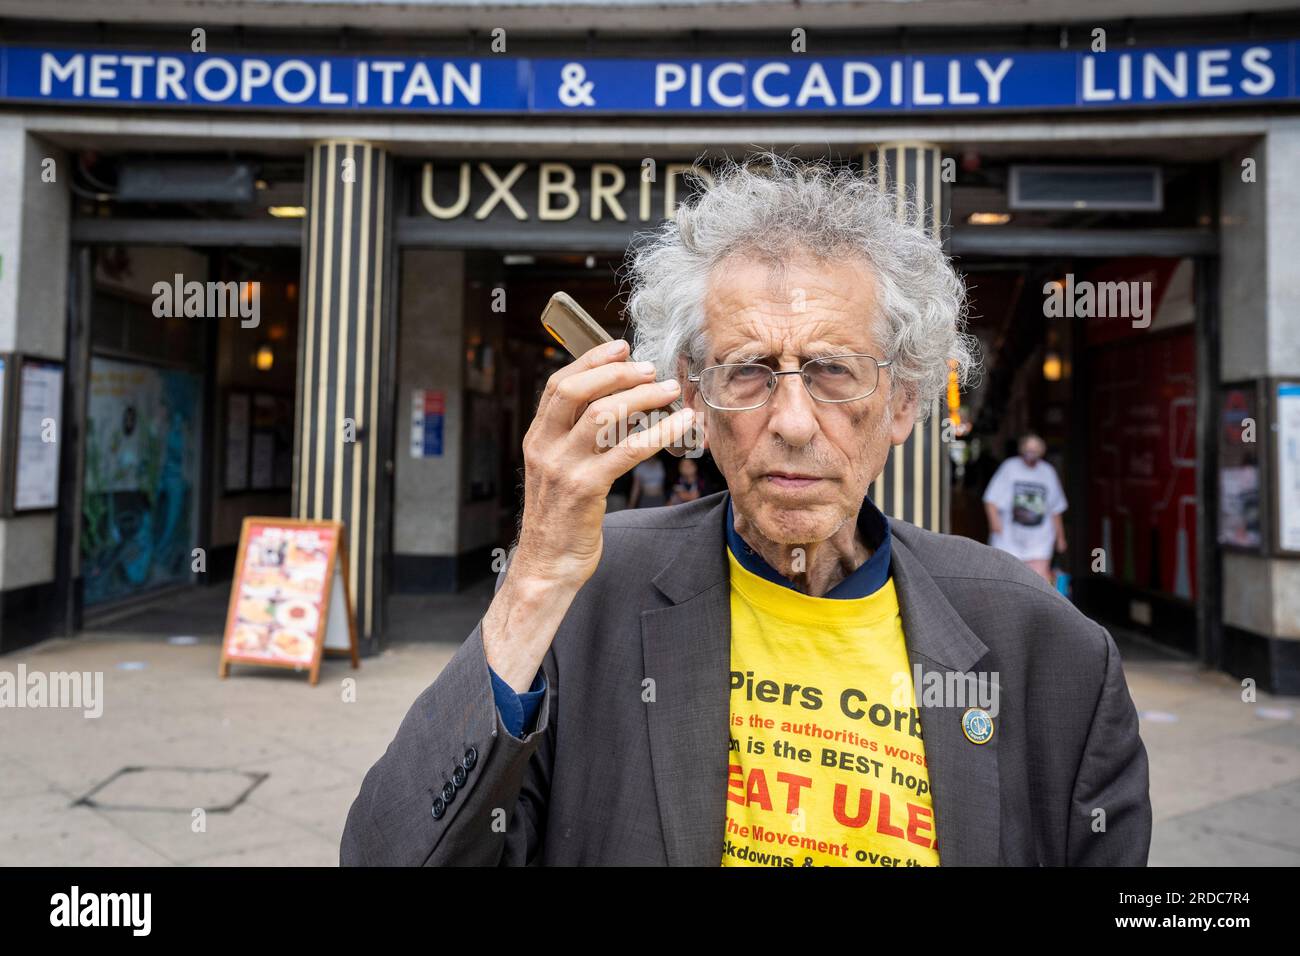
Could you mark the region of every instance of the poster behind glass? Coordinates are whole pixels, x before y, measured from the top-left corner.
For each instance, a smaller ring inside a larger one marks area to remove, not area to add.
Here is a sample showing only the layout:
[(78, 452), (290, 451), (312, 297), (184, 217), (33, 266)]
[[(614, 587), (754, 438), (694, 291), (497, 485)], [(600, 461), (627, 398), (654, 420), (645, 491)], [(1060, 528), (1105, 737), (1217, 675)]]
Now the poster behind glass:
[(1276, 446), (1278, 483), (1276, 500), (1277, 504), (1277, 545), (1280, 552), (1291, 554), (1300, 553), (1300, 382), (1289, 381), (1276, 384), (1276, 397), (1277, 439)]
[(196, 517), (201, 419), (201, 380), (191, 373), (146, 364), (92, 357), (89, 391), (82, 527), (82, 566), (86, 606), (115, 600), (164, 585), (191, 580)]
[(1263, 525), (1261, 519), (1261, 476), (1258, 435), (1259, 413), (1255, 383), (1227, 386), (1222, 390), (1220, 403), (1219, 452), (1219, 543), (1230, 547), (1251, 550), (1259, 550), (1263, 543)]
[(13, 508), (15, 512), (49, 509), (57, 506), (60, 452), (58, 441), (63, 385), (63, 366), (59, 363), (26, 358), (18, 365), (19, 377), (18, 408), (19, 414), (13, 497)]

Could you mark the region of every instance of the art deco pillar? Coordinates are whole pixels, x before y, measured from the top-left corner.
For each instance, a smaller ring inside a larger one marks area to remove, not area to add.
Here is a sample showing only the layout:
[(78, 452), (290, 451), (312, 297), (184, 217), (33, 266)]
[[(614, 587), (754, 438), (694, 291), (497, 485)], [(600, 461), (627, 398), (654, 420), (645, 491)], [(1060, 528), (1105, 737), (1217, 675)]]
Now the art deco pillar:
[[(950, 461), (942, 440), (943, 419), (947, 412), (943, 399), (935, 401), (927, 421), (918, 424), (905, 444), (893, 448), (884, 469), (871, 488), (871, 498), (884, 513), (934, 531), (948, 532)], [(947, 192), (941, 178), (941, 150), (935, 145), (919, 142), (891, 142), (872, 147), (864, 156), (864, 173), (875, 181), (881, 190), (897, 199), (900, 219), (906, 213), (905, 200), (911, 200), (918, 218), (917, 224), (933, 235), (940, 235), (947, 205)]]
[(385, 278), (391, 253), (390, 174), (387, 152), (362, 141), (332, 140), (315, 144), (308, 153), (306, 184), (307, 213), (304, 226), (293, 497), (296, 518), (341, 520), (346, 530), (347, 576), (360, 639), (369, 639), (383, 622), (382, 554), (384, 547), (387, 457), (381, 443), (390, 338)]

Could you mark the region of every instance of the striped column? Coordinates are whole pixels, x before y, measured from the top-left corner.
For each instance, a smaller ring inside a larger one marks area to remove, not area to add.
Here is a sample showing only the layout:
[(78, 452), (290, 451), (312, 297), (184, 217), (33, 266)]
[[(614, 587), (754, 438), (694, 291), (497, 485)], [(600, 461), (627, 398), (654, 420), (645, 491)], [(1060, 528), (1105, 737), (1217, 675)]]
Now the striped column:
[[(946, 414), (946, 402), (941, 399), (934, 403), (926, 422), (918, 424), (904, 444), (893, 448), (882, 472), (872, 485), (871, 498), (885, 514), (931, 530), (945, 532), (949, 530), (949, 495), (950, 461), (942, 440), (943, 419)], [(904, 200), (915, 202), (916, 222), (933, 235), (942, 236), (944, 213), (948, 206), (946, 185), (941, 178), (941, 151), (936, 145), (920, 142), (891, 142), (876, 146), (865, 152), (863, 164), (864, 173), (875, 181), (881, 190), (897, 198), (900, 219), (906, 215)]]
[(383, 596), (380, 576), (383, 541), (376, 538), (380, 488), (384, 483), (385, 458), (379, 449), (382, 387), (391, 332), (385, 298), (385, 280), (390, 248), (389, 164), (386, 152), (362, 141), (331, 140), (313, 145), (307, 157), (307, 214), (304, 226), (293, 498), (296, 518), (341, 520), (346, 531), (348, 584), (361, 641), (373, 636)]

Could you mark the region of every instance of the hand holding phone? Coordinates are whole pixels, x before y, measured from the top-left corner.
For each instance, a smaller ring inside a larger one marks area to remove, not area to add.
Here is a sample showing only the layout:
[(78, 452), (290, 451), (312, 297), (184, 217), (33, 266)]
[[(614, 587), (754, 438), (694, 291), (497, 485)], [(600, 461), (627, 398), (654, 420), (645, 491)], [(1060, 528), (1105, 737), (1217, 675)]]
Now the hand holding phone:
[[(667, 445), (679, 444), (694, 421), (693, 409), (681, 408), (632, 433), (602, 425), (670, 407), (682, 394), (678, 382), (656, 382), (653, 363), (629, 361), (629, 346), (624, 340), (598, 343), (550, 377), (524, 440), (524, 507), (518, 542), (510, 560), (507, 573), (482, 622), (483, 650), (490, 668), (518, 692), (528, 689), (572, 600), (597, 568), (603, 548), (603, 521), (610, 487), (617, 478)], [(547, 323), (572, 351), (581, 334), (548, 310), (556, 324)]]
[[(553, 294), (541, 316), (541, 322), (546, 331), (576, 359), (593, 349), (612, 341), (612, 337), (569, 295), (561, 291)], [(676, 457), (699, 457), (703, 449), (698, 430), (693, 427), (679, 440), (664, 447)], [(672, 402), (653, 410), (648, 417), (652, 421), (671, 415), (683, 407), (681, 399), (676, 397)]]

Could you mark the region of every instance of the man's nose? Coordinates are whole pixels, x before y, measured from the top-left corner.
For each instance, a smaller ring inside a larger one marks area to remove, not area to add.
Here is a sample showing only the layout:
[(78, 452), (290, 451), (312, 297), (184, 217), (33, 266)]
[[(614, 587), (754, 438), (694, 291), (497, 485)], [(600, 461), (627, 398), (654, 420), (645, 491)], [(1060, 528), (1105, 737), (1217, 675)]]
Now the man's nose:
[(789, 445), (800, 447), (811, 442), (819, 427), (816, 415), (816, 403), (805, 386), (800, 375), (781, 375), (776, 378), (777, 384), (768, 404), (771, 408), (769, 420), (769, 429)]

